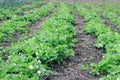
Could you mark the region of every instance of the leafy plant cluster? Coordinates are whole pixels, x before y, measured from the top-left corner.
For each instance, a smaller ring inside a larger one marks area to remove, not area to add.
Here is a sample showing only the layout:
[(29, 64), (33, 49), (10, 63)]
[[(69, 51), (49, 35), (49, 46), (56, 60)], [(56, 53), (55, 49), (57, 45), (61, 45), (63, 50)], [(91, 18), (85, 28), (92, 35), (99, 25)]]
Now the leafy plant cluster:
[(9, 40), (7, 39), (12, 40), (15, 32), (24, 32), (29, 28), (27, 26), (36, 22), (38, 22), (36, 21), (43, 17), (49, 15), (47, 14), (51, 14), (50, 13), (54, 8), (56, 4), (57, 3), (52, 2), (54, 3), (51, 2), (46, 5), (44, 5), (40, 8), (38, 8), (35, 10), (26, 15), (22, 16), (18, 16), (8, 21), (4, 22), (0, 28), (0, 41), (2, 42), (7, 41)]
[(108, 27), (103, 23), (101, 19), (94, 10), (88, 10), (82, 6), (76, 3), (75, 5), (77, 10), (80, 15), (84, 16), (86, 23), (87, 21), (85, 28), (86, 33), (88, 34), (95, 35), (97, 37), (97, 41), (95, 45), (93, 46), (96, 46), (98, 48), (104, 48), (106, 50), (106, 54), (103, 55), (103, 58), (99, 63), (93, 64), (92, 65), (94, 68), (92, 72), (95, 75), (103, 75), (103, 77), (99, 80), (115, 80), (120, 79), (120, 34), (116, 32), (114, 32)]
[(27, 4), (20, 6), (10, 8), (4, 9), (5, 8), (0, 8), (0, 20), (6, 19), (10, 19), (16, 17), (18, 15), (23, 14), (25, 10), (29, 10), (34, 8), (40, 5), (41, 3), (42, 5), (42, 1), (37, 1), (33, 2), (31, 4)]
[[(1, 54), (9, 53), (9, 54), (6, 61), (3, 61), (4, 56), (2, 55), (1, 55), (0, 62), (0, 71), (1, 75), (0, 76), (1, 80), (15, 80), (19, 79), (24, 80), (39, 80), (40, 77), (47, 74), (51, 73), (47, 66), (53, 61), (59, 62), (68, 57), (74, 55), (74, 52), (72, 48), (77, 40), (73, 38), (76, 33), (75, 29), (73, 27), (74, 22), (75, 24), (75, 19), (73, 13), (72, 15), (72, 11), (71, 7), (64, 3), (61, 3), (59, 7), (57, 12), (50, 18), (43, 22), (42, 26), (38, 31), (34, 37), (33, 35), (33, 37), (23, 41), (20, 41), (14, 44), (10, 47), (5, 50), (1, 51)], [(49, 7), (50, 9), (50, 6)]]
[[(107, 10), (114, 12), (118, 15), (120, 14), (120, 9), (119, 11), (120, 5), (119, 6), (120, 2), (115, 3), (117, 2), (106, 2), (104, 3), (100, 3), (101, 8), (100, 6), (100, 8), (105, 10), (109, 9)], [(97, 4), (95, 5), (94, 3), (93, 7), (94, 5), (97, 6)]]
[(112, 12), (110, 8), (111, 7), (107, 8), (103, 11), (103, 16), (106, 18), (110, 19), (112, 23), (116, 25), (118, 29), (119, 28), (120, 30), (120, 18), (117, 14), (117, 13), (113, 11)]
[(89, 7), (92, 7), (90, 8), (97, 12), (102, 14), (103, 17), (110, 20), (111, 22), (112, 23), (117, 26), (115, 27), (118, 29), (120, 29), (120, 18), (118, 14), (118, 10), (119, 11), (118, 9), (117, 12), (115, 8), (110, 8), (112, 7), (110, 3), (102, 3), (102, 7), (103, 5), (104, 7), (97, 8), (96, 6), (98, 5), (94, 6), (96, 5), (89, 5)]

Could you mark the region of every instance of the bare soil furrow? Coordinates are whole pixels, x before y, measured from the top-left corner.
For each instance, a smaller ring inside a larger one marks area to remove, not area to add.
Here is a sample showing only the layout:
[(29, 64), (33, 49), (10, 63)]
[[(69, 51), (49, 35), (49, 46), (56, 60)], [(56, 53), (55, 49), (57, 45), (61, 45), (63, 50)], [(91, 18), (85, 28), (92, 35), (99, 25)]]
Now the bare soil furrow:
[(119, 29), (118, 25), (113, 24), (111, 20), (106, 18), (102, 16), (101, 17), (104, 23), (105, 24), (109, 27), (114, 31), (120, 33), (120, 27)]
[[(77, 31), (77, 35), (75, 36), (78, 40), (78, 44), (77, 42), (76, 45), (74, 49), (75, 51), (75, 56), (73, 57), (68, 58), (65, 60), (60, 64), (55, 64), (55, 62), (52, 66), (52, 70), (54, 73), (49, 76), (48, 77), (46, 80), (97, 80), (100, 78), (97, 76), (93, 76), (90, 72), (92, 68), (91, 66), (90, 68), (90, 64), (95, 62), (95, 63), (99, 62), (102, 58), (102, 53), (104, 53), (104, 51), (102, 50), (97, 49), (92, 45), (96, 42), (96, 38), (92, 36), (88, 35), (84, 32), (84, 28), (85, 24), (83, 18), (80, 16), (76, 15), (76, 25), (74, 26)], [(81, 67), (83, 66), (88, 66), (89, 69), (86, 69), (86, 70)]]
[[(32, 9), (33, 8), (25, 10), (23, 13), (18, 13), (15, 15), (19, 16), (23, 16), (28, 14), (36, 9), (37, 9), (44, 5), (48, 3), (48, 2), (45, 1), (43, 2), (37, 6)], [(11, 20), (11, 17), (10, 19), (4, 18), (0, 21), (0, 27), (2, 24), (3, 23), (6, 21)]]
[[(22, 39), (26, 36), (29, 38), (33, 37), (34, 35), (35, 37), (36, 32), (40, 29), (41, 25), (47, 18), (51, 17), (54, 13), (54, 11), (55, 13), (57, 9), (57, 5), (56, 8), (48, 15), (40, 19), (34, 24), (29, 25), (28, 28), (31, 28), (25, 32), (24, 33), (24, 34), (16, 32), (15, 31), (14, 37), (14, 41), (12, 42), (6, 42), (2, 45), (5, 47), (9, 47), (10, 45), (15, 43), (21, 39)], [(31, 30), (31, 31), (30, 32), (30, 30)]]

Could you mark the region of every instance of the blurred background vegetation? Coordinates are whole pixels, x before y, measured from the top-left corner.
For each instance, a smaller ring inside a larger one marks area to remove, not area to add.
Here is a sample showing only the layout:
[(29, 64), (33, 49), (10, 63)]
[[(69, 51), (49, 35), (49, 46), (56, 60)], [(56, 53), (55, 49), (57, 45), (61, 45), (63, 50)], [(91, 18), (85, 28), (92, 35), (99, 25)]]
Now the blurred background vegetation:
[(34, 1), (41, 1), (39, 0), (0, 0), (0, 7), (4, 8), (8, 8), (16, 6), (21, 5), (28, 3), (30, 3)]

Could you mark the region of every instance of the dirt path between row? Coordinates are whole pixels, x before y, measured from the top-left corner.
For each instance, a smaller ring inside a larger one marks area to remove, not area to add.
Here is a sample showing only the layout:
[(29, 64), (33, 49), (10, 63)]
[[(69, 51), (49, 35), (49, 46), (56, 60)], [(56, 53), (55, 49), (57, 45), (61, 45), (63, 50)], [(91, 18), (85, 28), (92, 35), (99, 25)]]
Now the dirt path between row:
[[(34, 35), (35, 37), (36, 32), (40, 29), (41, 25), (45, 20), (53, 15), (57, 10), (58, 4), (53, 11), (48, 15), (40, 19), (34, 24), (29, 25), (28, 28), (31, 28), (24, 33), (26, 34), (20, 34), (22, 33), (15, 32), (14, 37), (14, 42), (6, 42), (1, 46), (8, 47), (12, 44), (16, 43), (17, 42), (21, 39), (21, 40), (26, 36), (29, 38), (33, 37)], [(31, 30), (31, 31), (30, 32), (30, 30)]]
[[(89, 36), (91, 35), (86, 35), (85, 31), (84, 33), (84, 28), (85, 24), (83, 18), (81, 16), (77, 15), (76, 16), (76, 25), (74, 26), (77, 31), (77, 35), (75, 36), (79, 41), (76, 45), (75, 49), (74, 47), (75, 55), (74, 57), (71, 57), (63, 61), (60, 65), (56, 64), (53, 64), (52, 67), (52, 71), (55, 73), (51, 75), (46, 79), (44, 80), (98, 80), (99, 77), (91, 75), (90, 72), (91, 69), (90, 64), (96, 62), (96, 63), (100, 61), (102, 57), (103, 50), (99, 50), (94, 47), (93, 45), (96, 41), (96, 38), (94, 37)], [(84, 70), (82, 66), (86, 66), (90, 68), (86, 70)]]
[[(48, 2), (45, 1), (41, 3), (40, 4), (33, 8), (27, 9), (25, 9), (23, 13), (18, 13), (15, 15), (20, 16), (24, 16), (37, 9), (48, 3)], [(0, 28), (3, 22), (4, 23), (6, 21), (11, 20), (11, 17), (10, 19), (4, 18), (1, 20), (0, 21)]]
[[(54, 15), (54, 14), (57, 10), (58, 6), (57, 4), (54, 9), (54, 10), (51, 11), (51, 13), (44, 17), (40, 19), (34, 24), (29, 25), (28, 28), (29, 28), (33, 31), (26, 31), (25, 34), (21, 34), (16, 32), (14, 36), (14, 40), (15, 38), (14, 42), (7, 42), (3, 45), (1, 45), (5, 48), (6, 48), (12, 45), (13, 44), (18, 42), (19, 41), (20, 41), (31, 38), (36, 35), (37, 31), (40, 30), (41, 26), (42, 23), (47, 19)], [(3, 57), (4, 55), (3, 60), (7, 60), (8, 54), (10, 53), (3, 53)], [(26, 39), (26, 37), (27, 37), (27, 38)]]
[[(97, 63), (101, 61), (103, 54), (104, 52), (105, 54), (105, 51), (101, 49), (101, 50), (94, 47), (93, 45), (94, 45), (96, 41), (96, 37), (88, 35), (84, 32), (85, 23), (83, 17), (80, 16), (75, 13), (76, 14), (75, 19), (76, 17), (76, 25), (74, 26), (77, 32), (77, 35), (75, 36), (78, 40), (79, 42), (77, 43), (75, 49), (74, 47), (75, 55), (76, 56), (68, 58), (65, 60), (60, 64), (55, 64), (57, 63), (52, 64), (51, 69), (53, 72), (53, 74), (52, 74), (43, 80), (99, 80), (100, 76), (93, 76), (91, 73), (92, 67), (89, 65), (92, 63)], [(80, 3), (83, 2), (89, 2), (87, 3), (94, 2), (100, 2), (97, 0), (91, 0), (93, 1), (89, 0), (63, 0), (66, 2), (70, 4), (71, 4), (76, 1)], [(119, 0), (111, 0), (109, 1), (115, 2), (119, 2)], [(102, 0), (101, 0), (99, 1), (104, 1)], [(74, 12), (76, 12), (75, 10)]]
[(112, 29), (112, 31), (120, 33), (120, 27), (119, 29), (118, 25), (113, 24), (111, 20), (104, 17), (105, 16), (100, 16), (103, 21), (103, 23), (111, 29)]
[[(84, 19), (79, 15), (78, 15), (75, 13), (76, 15), (76, 25), (74, 26), (77, 32), (77, 35), (75, 36), (79, 41), (76, 45), (75, 49), (74, 47), (75, 55), (76, 56), (68, 58), (65, 60), (60, 64), (55, 64), (57, 63), (52, 64), (51, 69), (53, 72), (53, 74), (52, 74), (46, 78), (44, 79), (47, 80), (99, 80), (100, 76), (93, 76), (91, 73), (92, 67), (89, 65), (92, 63), (97, 63), (101, 61), (102, 57), (105, 52), (104, 50), (97, 49), (92, 45), (94, 45), (96, 41), (96, 37), (88, 35), (84, 32), (84, 28), (85, 24)], [(75, 2), (80, 2), (78, 3), (87, 2), (89, 3), (94, 2), (101, 2), (104, 0), (98, 0), (100, 1), (96, 0), (61, 0), (70, 4), (73, 4)], [(109, 0), (112, 2), (119, 2), (119, 0)], [(73, 11), (75, 12), (77, 11)]]
[(59, 5), (58, 3), (55, 7), (55, 9), (48, 15), (44, 17), (39, 20), (34, 24), (32, 24), (29, 26), (32, 30), (32, 34), (30, 35), (32, 35), (37, 32), (40, 28), (42, 23), (46, 20), (53, 16), (56, 11), (57, 13), (57, 10)]
[(26, 15), (31, 12), (43, 6), (44, 5), (45, 5), (49, 2), (45, 1), (43, 2), (40, 3), (40, 4), (33, 8), (26, 10), (21, 14), (17, 14), (19, 15), (23, 15), (21, 16)]

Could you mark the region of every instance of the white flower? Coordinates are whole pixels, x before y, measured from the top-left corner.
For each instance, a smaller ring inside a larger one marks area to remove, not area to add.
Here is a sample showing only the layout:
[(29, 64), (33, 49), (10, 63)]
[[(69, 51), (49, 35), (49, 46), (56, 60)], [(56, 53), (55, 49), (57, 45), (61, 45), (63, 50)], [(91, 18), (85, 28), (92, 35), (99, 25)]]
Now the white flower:
[(8, 56), (8, 59), (12, 58), (10, 57), (12, 56)]
[(105, 56), (102, 57), (105, 58)]
[(18, 64), (14, 63), (12, 64), (15, 66)]
[(37, 71), (38, 74), (41, 74), (41, 71)]
[(30, 64), (29, 69), (31, 69), (32, 71), (33, 68), (32, 64), (31, 66)]
[(37, 59), (39, 58), (38, 56)]
[(38, 64), (37, 66), (36, 64), (36, 68), (39, 68)]
[(36, 61), (41, 64), (41, 61), (40, 60)]
[(40, 55), (38, 54), (40, 53), (36, 52), (36, 56)]
[(120, 80), (120, 78), (117, 78), (117, 80)]
[(5, 61), (8, 63), (9, 63), (9, 60)]

